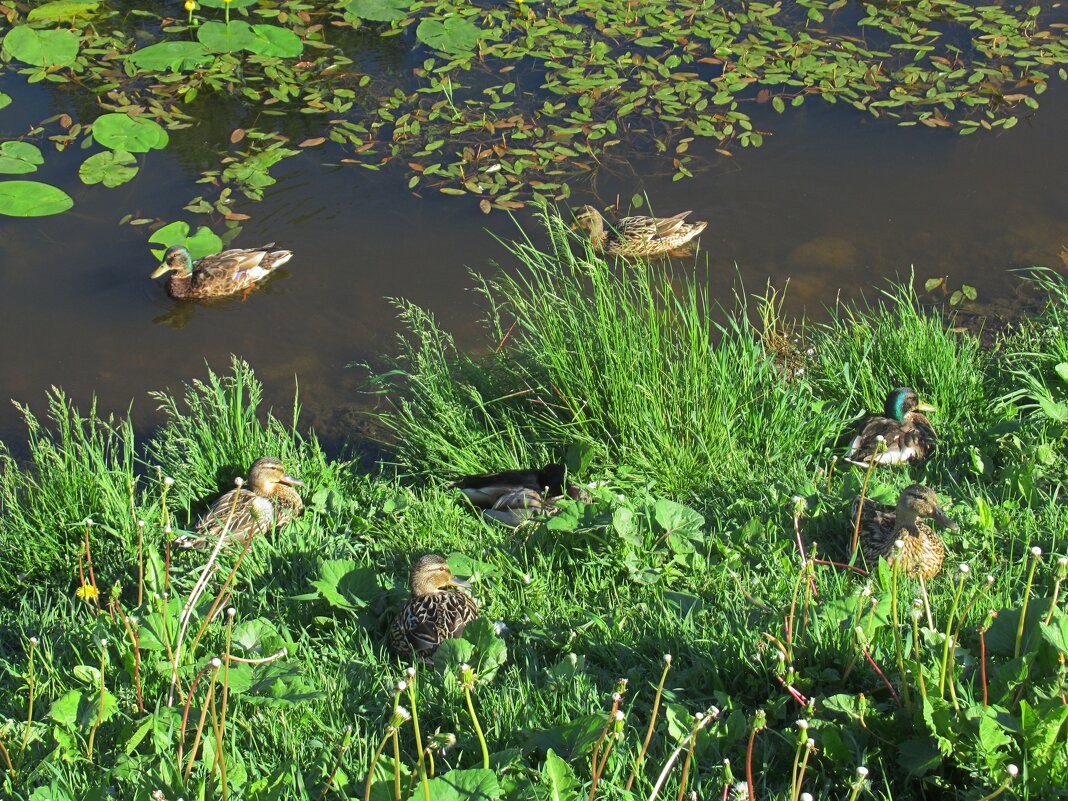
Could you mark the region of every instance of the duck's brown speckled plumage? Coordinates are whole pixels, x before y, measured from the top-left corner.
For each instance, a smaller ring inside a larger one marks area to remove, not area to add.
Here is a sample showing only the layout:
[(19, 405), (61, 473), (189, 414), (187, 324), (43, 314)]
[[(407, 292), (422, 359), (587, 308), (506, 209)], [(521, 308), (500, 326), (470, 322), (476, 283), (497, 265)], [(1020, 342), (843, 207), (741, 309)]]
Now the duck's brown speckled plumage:
[(681, 247), (700, 234), (707, 227), (707, 222), (684, 222), (691, 211), (686, 211), (667, 218), (660, 218), (645, 216), (628, 216), (607, 227), (603, 215), (593, 206), (584, 206), (577, 216), (577, 224), (588, 232), (595, 251), (625, 257), (661, 255)]
[[(908, 575), (931, 578), (940, 571), (945, 555), (944, 541), (922, 518), (932, 518), (942, 525), (955, 531), (959, 527), (942, 512), (934, 491), (924, 485), (914, 484), (903, 490), (895, 507), (865, 498), (860, 523), (860, 541), (869, 569), (873, 569), (881, 556), (891, 562), (900, 557), (903, 571)], [(852, 504), (850, 520), (856, 520), (858, 497)], [(899, 551), (895, 544), (899, 539), (905, 544)]]
[(269, 243), (259, 248), (241, 249), (231, 249), (192, 261), (188, 250), (180, 246), (168, 248), (161, 266), (152, 274), (152, 278), (157, 278), (168, 272), (172, 272), (167, 281), (167, 293), (174, 299), (204, 299), (222, 297), (247, 291), (291, 258), (292, 254), (289, 250), (270, 250), (275, 243)]
[(432, 554), (421, 558), (412, 565), (410, 578), (412, 597), (397, 615), (390, 629), (390, 646), (394, 653), (404, 659), (419, 658), (428, 660), (445, 640), (462, 636), (465, 626), (477, 617), (478, 604), (471, 596), (461, 590), (446, 590), (441, 588), (456, 583), (443, 556)]
[(253, 534), (264, 533), (284, 527), (302, 512), (303, 504), (299, 494), (291, 487), (303, 483), (287, 474), (280, 460), (273, 457), (262, 457), (250, 467), (248, 479), (242, 487), (233, 489), (219, 497), (200, 519), (196, 527), (196, 536), (180, 538), (176, 541), (180, 547), (201, 549), (214, 548), (219, 536), (226, 536), (227, 546), (242, 546)]
[(449, 485), (459, 490), (477, 507), (481, 508), (486, 518), (514, 527), (525, 521), (538, 516), (548, 516), (560, 511), (555, 502), (565, 497), (577, 500), (588, 500), (589, 494), (578, 485), (566, 483), (564, 464), (551, 463), (538, 470), (515, 470), (464, 476)]
[(930, 420), (917, 409), (929, 410), (933, 407), (920, 403), (916, 392), (907, 386), (892, 390), (885, 402), (884, 415), (870, 417), (851, 443), (847, 461), (866, 468), (878, 449), (879, 454), (875, 461), (880, 464), (905, 464), (911, 462), (921, 462), (927, 458), (933, 449), (937, 434)]

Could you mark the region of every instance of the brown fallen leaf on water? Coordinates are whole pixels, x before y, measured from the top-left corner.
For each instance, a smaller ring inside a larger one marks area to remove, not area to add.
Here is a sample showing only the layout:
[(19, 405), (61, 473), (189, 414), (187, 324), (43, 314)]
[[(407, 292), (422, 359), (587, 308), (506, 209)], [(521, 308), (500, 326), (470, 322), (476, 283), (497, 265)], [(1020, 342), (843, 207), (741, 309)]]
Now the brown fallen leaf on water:
[(480, 200), (479, 205), (480, 210), (485, 214), (490, 214), (492, 207), (490, 201), (484, 198)]
[(756, 98), (756, 102), (759, 104), (763, 104), (767, 102), (771, 99), (771, 94), (770, 90), (766, 89), (762, 89), (758, 91)]
[(242, 213), (235, 213), (231, 212), (224, 215), (225, 220), (242, 221), (251, 219), (250, 215)]
[(307, 139), (301, 142), (298, 146), (302, 148), (314, 147), (322, 144), (326, 141), (325, 137), (320, 136)]
[(59, 125), (64, 129), (70, 128), (73, 122), (71, 116), (64, 113), (59, 118)]
[(232, 144), (236, 144), (244, 139), (246, 134), (245, 130), (242, 128), (237, 128), (233, 130), (230, 136), (230, 141)]

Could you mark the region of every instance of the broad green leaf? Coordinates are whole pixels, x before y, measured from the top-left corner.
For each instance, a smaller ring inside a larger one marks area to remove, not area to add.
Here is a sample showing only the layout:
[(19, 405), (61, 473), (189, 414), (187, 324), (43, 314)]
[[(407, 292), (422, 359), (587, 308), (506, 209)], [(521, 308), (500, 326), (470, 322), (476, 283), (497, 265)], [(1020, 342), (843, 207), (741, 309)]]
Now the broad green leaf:
[(206, 47), (213, 51), (221, 53), (231, 53), (255, 47), (259, 41), (248, 23), (238, 20), (231, 20), (229, 24), (216, 21), (207, 22), (200, 26), (197, 32), (197, 38)]
[[(224, 0), (198, 0), (198, 5), (208, 8), (224, 9), (227, 4)], [(253, 5), (259, 0), (232, 0), (229, 4), (232, 9), (248, 7)]]
[(25, 174), (35, 172), (38, 165), (43, 164), (44, 159), (37, 147), (29, 143), (18, 141), (10, 141), (0, 144), (0, 174)]
[(299, 56), (303, 50), (303, 43), (299, 36), (289, 29), (274, 25), (264, 24), (252, 25), (254, 41), (245, 47), (251, 52), (260, 55), (283, 58), (289, 58)]
[(33, 181), (13, 180), (0, 182), (0, 214), (18, 217), (32, 217), (54, 215), (69, 210), (73, 205), (73, 199), (63, 191), (51, 185)]
[(79, 16), (88, 16), (98, 10), (100, 3), (96, 0), (54, 0), (31, 10), (27, 18), (31, 21), (70, 21)]
[(667, 499), (660, 499), (655, 502), (654, 511), (655, 519), (665, 531), (694, 536), (700, 536), (704, 522), (704, 517), (691, 508)]
[(82, 693), (78, 690), (71, 690), (52, 702), (48, 715), (58, 723), (68, 728), (73, 728), (78, 718), (78, 711), (82, 698)]
[(123, 150), (108, 150), (89, 157), (79, 168), (79, 176), (83, 182), (88, 185), (100, 183), (107, 187), (112, 188), (120, 185), (132, 179), (137, 173), (138, 169), (136, 159), (129, 153)]
[(232, 631), (232, 643), (246, 653), (252, 653), (266, 656), (277, 652), (282, 644), (282, 640), (274, 623), (264, 618), (257, 618), (252, 620), (244, 621), (235, 626)]
[(201, 226), (194, 234), (190, 235), (190, 227), (185, 221), (176, 221), (157, 230), (149, 238), (149, 242), (162, 245), (162, 249), (152, 249), (153, 256), (162, 260), (165, 250), (175, 245), (183, 245), (189, 250), (191, 257), (195, 259), (218, 252), (223, 248), (222, 240), (207, 227)]
[(59, 67), (68, 66), (74, 62), (78, 54), (79, 38), (73, 31), (63, 29), (45, 30), (38, 30), (23, 25), (12, 28), (3, 39), (3, 50), (12, 57), (31, 65), (42, 67)]
[(469, 53), (474, 49), (481, 34), (480, 29), (464, 18), (453, 16), (441, 21), (429, 19), (424, 19), (416, 29), (416, 37), (429, 47), (449, 53)]
[(1057, 375), (1066, 383), (1068, 383), (1068, 362), (1061, 362), (1056, 365), (1054, 369)]
[(201, 42), (181, 41), (155, 43), (136, 51), (127, 58), (127, 62), (139, 70), (162, 71), (168, 70), (177, 71), (189, 70), (202, 65), (208, 64), (215, 58)]
[(542, 772), (543, 782), (549, 789), (549, 801), (574, 801), (577, 797), (578, 781), (570, 764), (561, 758), (550, 748), (546, 754), (545, 766)]
[[(503, 794), (493, 770), (480, 769), (458, 770), (454, 769), (429, 781), (430, 798), (434, 801), (495, 801)], [(421, 801), (424, 797), (424, 790), (417, 786), (408, 801)]]
[(113, 150), (122, 150), (131, 153), (140, 153), (165, 148), (170, 140), (166, 130), (154, 120), (143, 117), (135, 117), (121, 113), (109, 113), (97, 118), (92, 125), (92, 133), (95, 140), (100, 144)]
[(907, 770), (910, 778), (922, 776), (941, 765), (943, 760), (935, 740), (929, 736), (917, 736), (904, 741), (900, 744), (897, 757), (897, 763)]
[(411, 0), (349, 0), (344, 9), (345, 17), (350, 18), (358, 18), (373, 21), (390, 21), (402, 19), (409, 14), (412, 5)]
[(0, 109), (2, 109), (9, 105), (12, 101), (10, 96), (4, 92), (0, 92)]
[(365, 608), (377, 599), (381, 591), (378, 584), (376, 572), (370, 568), (357, 568), (353, 560), (345, 559), (325, 560), (319, 570), (319, 578), (310, 582), (318, 591), (321, 597), (334, 607), (350, 611)]
[(1042, 622), (1040, 628), (1043, 638), (1063, 654), (1068, 655), (1068, 614), (1060, 609), (1055, 609), (1049, 624)]

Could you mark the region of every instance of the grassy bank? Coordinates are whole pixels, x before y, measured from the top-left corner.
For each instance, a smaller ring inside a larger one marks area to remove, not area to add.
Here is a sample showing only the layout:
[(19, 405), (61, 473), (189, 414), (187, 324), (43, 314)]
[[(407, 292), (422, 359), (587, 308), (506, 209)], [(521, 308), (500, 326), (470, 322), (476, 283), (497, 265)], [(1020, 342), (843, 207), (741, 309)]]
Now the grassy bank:
[[(17, 799), (188, 798), (560, 799), (739, 798), (1045, 798), (1068, 780), (1065, 579), (1065, 421), (1068, 417), (1068, 286), (1056, 273), (1037, 273), (1049, 310), (986, 350), (968, 333), (954, 332), (906, 286), (890, 288), (873, 307), (840, 308), (795, 343), (772, 295), (720, 309), (685, 269), (605, 264), (572, 241), (564, 223), (549, 214), (550, 246), (512, 243), (516, 266), (477, 284), (487, 309), (484, 349), (465, 355), (424, 310), (399, 302), (409, 332), (375, 385), (384, 397), (379, 421), (393, 431), (395, 462), (374, 476), (325, 457), (313, 437), (298, 434), (296, 409), (280, 418), (261, 408), (259, 385), (245, 364), (189, 385), (181, 397), (155, 396), (167, 420), (147, 442), (136, 442), (128, 421), (80, 413), (56, 392), (43, 422), (27, 415), (29, 463), (3, 459), (0, 497), (0, 782), (6, 795)], [(867, 575), (850, 567), (848, 507), (866, 476), (842, 463), (844, 433), (904, 383), (938, 406), (939, 449), (923, 468), (875, 471), (866, 494), (888, 500), (913, 480), (930, 484), (961, 531), (947, 533), (947, 568), (929, 584), (934, 626), (912, 605), (920, 587), (882, 564)], [(256, 457), (274, 454), (305, 481), (306, 514), (282, 534), (226, 557), (199, 600), (188, 602), (206, 558), (167, 547)], [(395, 687), (407, 674), (384, 650), (385, 627), (404, 599), (408, 562), (427, 550), (447, 554), (456, 572), (472, 574), (485, 619), (439, 653), (397, 698)], [(455, 473), (533, 465), (557, 457), (592, 488), (592, 500), (517, 532), (484, 522), (444, 487)], [(476, 671), (467, 703), (461, 663)]]

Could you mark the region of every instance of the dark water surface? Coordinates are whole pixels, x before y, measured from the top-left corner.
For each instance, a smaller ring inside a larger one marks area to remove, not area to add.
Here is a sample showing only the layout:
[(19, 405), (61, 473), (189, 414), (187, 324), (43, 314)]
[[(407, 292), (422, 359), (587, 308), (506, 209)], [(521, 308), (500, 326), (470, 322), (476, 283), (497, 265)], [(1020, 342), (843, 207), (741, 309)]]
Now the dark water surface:
[[(0, 216), (0, 396), (27, 402), (39, 413), (49, 385), (60, 386), (82, 407), (96, 393), (101, 411), (124, 412), (131, 401), (137, 426), (148, 427), (156, 419), (147, 390), (169, 388), (205, 375), (204, 362), (225, 370), (231, 352), (248, 359), (266, 385), (268, 400), (286, 416), (297, 378), (306, 424), (335, 445), (354, 433), (364, 376), (346, 364), (374, 358), (393, 347), (397, 324), (388, 297), (401, 295), (433, 310), (464, 346), (479, 347), (478, 307), (466, 271), (512, 267), (492, 234), (508, 236), (515, 224), (503, 213), (481, 214), (474, 199), (410, 195), (402, 171), (321, 166), (341, 155), (323, 147), (282, 163), (263, 203), (237, 205), (251, 216), (235, 245), (254, 246), (273, 240), (296, 253), (285, 272), (246, 299), (209, 306), (175, 304), (148, 276), (157, 264), (145, 245), (149, 229), (116, 224), (125, 214), (204, 223), (181, 209), (199, 191), (193, 181), (215, 158), (198, 163), (196, 129), (173, 136), (176, 146), (142, 157), (143, 168), (133, 181), (116, 189), (82, 186), (76, 176), (83, 152), (56, 153), (44, 142), (45, 164), (33, 178), (57, 184), (75, 198), (75, 209), (58, 217), (20, 220)], [(749, 291), (790, 280), (788, 307), (819, 317), (824, 307), (914, 268), (918, 281), (947, 274), (952, 288), (966, 282), (978, 288), (982, 301), (1012, 293), (1012, 268), (1035, 264), (1062, 265), (1059, 253), (1068, 240), (1068, 90), (1056, 85), (1043, 97), (1041, 110), (1008, 132), (961, 137), (951, 131), (904, 127), (812, 102), (797, 110), (753, 120), (770, 131), (763, 148), (723, 157), (696, 141), (692, 148), (708, 155), (706, 168), (694, 178), (674, 183), (662, 160), (645, 156), (601, 170), (571, 202), (606, 204), (644, 191), (661, 214), (693, 209), (693, 218), (711, 221), (700, 243), (716, 293), (726, 298), (739, 274)], [(0, 137), (19, 137), (45, 116), (73, 110), (59, 93), (16, 76), (0, 76), (0, 88), (15, 99), (0, 115)], [(4, 402), (0, 407), (0, 439), (16, 445), (24, 438), (18, 411)], [(519, 223), (533, 228), (529, 211), (520, 210)]]

